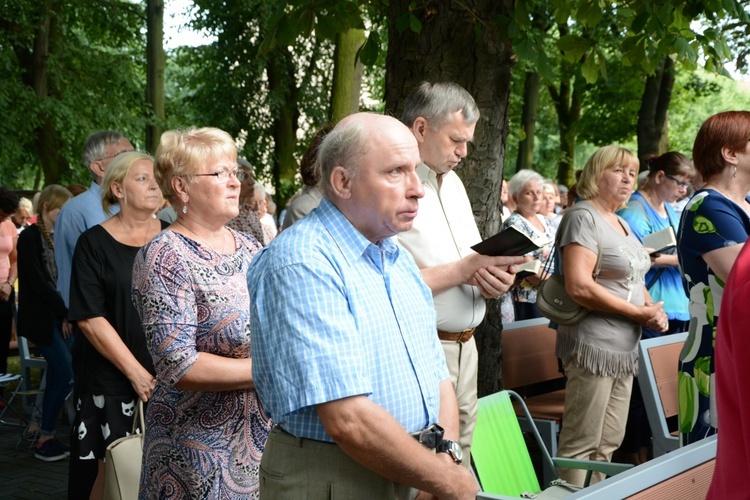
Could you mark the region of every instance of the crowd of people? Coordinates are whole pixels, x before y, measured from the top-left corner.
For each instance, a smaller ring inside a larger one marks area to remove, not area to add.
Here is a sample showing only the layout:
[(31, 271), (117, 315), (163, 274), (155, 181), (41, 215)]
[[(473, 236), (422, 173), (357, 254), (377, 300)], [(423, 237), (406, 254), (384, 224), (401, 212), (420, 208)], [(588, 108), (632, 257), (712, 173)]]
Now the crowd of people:
[[(705, 121), (695, 141), (692, 160), (676, 151), (654, 156), (645, 167), (631, 151), (617, 146), (602, 147), (590, 157), (570, 191), (531, 170), (521, 170), (502, 184), (502, 223), (544, 243), (528, 255), (491, 257), (470, 250), (482, 240), (465, 187), (454, 170), (466, 156), (481, 114), (473, 98), (457, 84), (424, 82), (406, 98), (402, 118), (359, 112), (318, 130), (299, 167), (304, 185), (277, 219), (273, 201), (227, 133), (210, 127), (165, 131), (153, 156), (139, 151), (117, 131), (96, 132), (85, 143), (82, 154), (93, 181), (79, 195), (58, 184), (45, 187), (31, 205), (0, 187), (0, 373), (5, 372), (18, 278), (17, 332), (31, 340), (49, 365), (34, 455), (45, 462), (70, 457), (69, 498), (102, 498), (106, 478), (104, 456), (108, 445), (131, 432), (138, 408), (146, 408), (140, 498), (270, 498), (325, 497), (416, 498), (420, 493), (447, 498), (474, 498), (478, 486), (470, 471), (472, 436), (477, 414), (478, 353), (474, 333), (487, 314), (486, 299), (502, 299), (503, 322), (542, 317), (535, 305), (539, 285), (551, 272), (563, 273), (569, 296), (591, 312), (576, 325), (557, 325), (557, 357), (568, 381), (558, 456), (609, 462), (618, 447), (637, 463), (645, 462), (650, 435), (640, 394), (634, 387), (639, 339), (690, 331), (679, 369), (680, 428), (684, 445), (717, 432), (717, 408), (724, 426), (739, 434), (748, 408), (736, 381), (743, 377), (745, 297), (750, 255), (742, 249), (750, 231), (750, 112), (719, 113)], [(720, 441), (714, 496), (732, 496), (730, 468), (748, 460), (747, 446)], [(644, 237), (668, 227), (678, 236), (676, 250), (644, 248)], [(66, 398), (72, 406), (70, 447), (54, 436)], [(541, 271), (516, 279), (516, 265), (537, 258)], [(560, 472), (564, 480), (580, 486), (584, 472)], [(697, 188), (680, 213), (674, 206)], [(638, 170), (648, 171), (636, 189)]]

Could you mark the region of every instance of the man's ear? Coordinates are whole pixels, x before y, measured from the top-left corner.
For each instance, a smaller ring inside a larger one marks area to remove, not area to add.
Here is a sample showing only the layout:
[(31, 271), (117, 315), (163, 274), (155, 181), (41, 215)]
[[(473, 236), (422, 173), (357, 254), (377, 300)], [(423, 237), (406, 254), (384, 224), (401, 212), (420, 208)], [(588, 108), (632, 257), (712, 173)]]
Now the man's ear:
[(89, 169), (93, 176), (98, 179), (103, 179), (106, 169), (101, 161), (95, 161), (89, 164)]
[(351, 198), (351, 187), (352, 181), (350, 172), (344, 167), (340, 166), (337, 166), (332, 170), (330, 180), (331, 188), (335, 195), (343, 199), (347, 199)]
[(429, 125), (427, 121), (424, 117), (418, 116), (414, 121), (411, 128), (413, 134), (417, 140), (421, 144), (425, 139), (425, 131)]

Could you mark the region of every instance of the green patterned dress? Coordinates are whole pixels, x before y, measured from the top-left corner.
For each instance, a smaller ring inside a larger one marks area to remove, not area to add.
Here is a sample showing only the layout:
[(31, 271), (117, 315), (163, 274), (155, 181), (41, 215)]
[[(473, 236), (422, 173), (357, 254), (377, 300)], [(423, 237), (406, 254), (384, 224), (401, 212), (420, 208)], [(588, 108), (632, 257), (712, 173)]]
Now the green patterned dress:
[(678, 410), (681, 445), (684, 446), (714, 434), (717, 430), (716, 406), (712, 390), (714, 381), (714, 345), (724, 283), (704, 261), (702, 255), (717, 249), (744, 243), (750, 232), (750, 219), (743, 209), (717, 191), (707, 188), (697, 192), (684, 209), (679, 234), (678, 252), (686, 293), (689, 299), (690, 324), (688, 337), (680, 357), (678, 380), (679, 405)]

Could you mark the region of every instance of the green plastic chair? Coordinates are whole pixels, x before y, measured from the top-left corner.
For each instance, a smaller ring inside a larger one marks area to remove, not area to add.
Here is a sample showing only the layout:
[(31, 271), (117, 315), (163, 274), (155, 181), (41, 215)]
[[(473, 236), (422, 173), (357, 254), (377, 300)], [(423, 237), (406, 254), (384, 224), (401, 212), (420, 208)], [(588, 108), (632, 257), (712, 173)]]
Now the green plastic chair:
[[(585, 484), (588, 485), (592, 471), (596, 470), (611, 476), (629, 469), (633, 465), (550, 457), (546, 448), (521, 397), (513, 391), (502, 391), (478, 399), (478, 412), (471, 453), (474, 469), (482, 490), (477, 499), (526, 498), (534, 498), (538, 495), (543, 498), (560, 498), (571, 494), (581, 488), (562, 481), (556, 471), (556, 467), (588, 470)], [(541, 495), (541, 489), (522, 433), (510, 397), (519, 401), (528, 421), (532, 424), (532, 431), (542, 453), (543, 463), (549, 470), (554, 479)]]

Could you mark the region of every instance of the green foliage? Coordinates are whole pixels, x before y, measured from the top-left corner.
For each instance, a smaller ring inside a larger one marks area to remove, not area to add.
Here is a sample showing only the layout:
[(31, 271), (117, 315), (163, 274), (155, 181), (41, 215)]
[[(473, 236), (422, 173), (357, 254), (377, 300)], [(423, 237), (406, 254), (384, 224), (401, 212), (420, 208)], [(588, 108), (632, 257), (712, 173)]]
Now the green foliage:
[(59, 137), (59, 154), (72, 166), (72, 170), (61, 172), (60, 183), (77, 182), (88, 185), (91, 176), (80, 161), (82, 145), (88, 135), (94, 131), (109, 128), (120, 130), (136, 144), (142, 143), (145, 120), (144, 92), (145, 70), (145, 43), (141, 28), (145, 20), (141, 4), (117, 0), (73, 2), (63, 1), (53, 4), (49, 54), (46, 60), (47, 92), (36, 95), (31, 64), (35, 39), (47, 3), (34, 0), (18, 0), (11, 10), (6, 2), (0, 10), (0, 63), (3, 69), (0, 75), (0, 112), (4, 116), (0, 128), (4, 138), (0, 145), (0, 184), (20, 189), (41, 188), (40, 161), (37, 141), (41, 126), (48, 120)]

